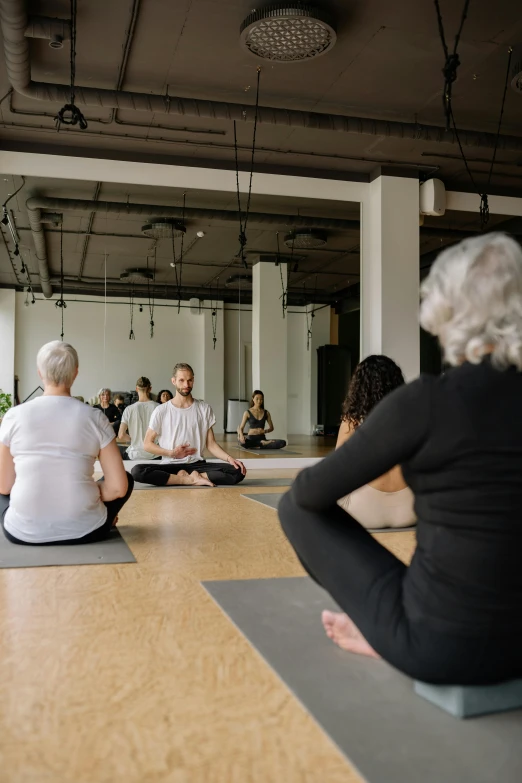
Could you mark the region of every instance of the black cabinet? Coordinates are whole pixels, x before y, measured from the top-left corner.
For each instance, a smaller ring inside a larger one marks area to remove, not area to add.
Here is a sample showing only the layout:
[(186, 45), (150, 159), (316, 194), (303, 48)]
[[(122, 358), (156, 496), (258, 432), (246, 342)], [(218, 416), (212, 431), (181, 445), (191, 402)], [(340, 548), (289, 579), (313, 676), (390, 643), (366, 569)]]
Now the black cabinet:
[(351, 351), (344, 346), (330, 345), (318, 347), (318, 400), (317, 423), (323, 425), (325, 434), (337, 431), (340, 421), (342, 403), (346, 395), (351, 376)]

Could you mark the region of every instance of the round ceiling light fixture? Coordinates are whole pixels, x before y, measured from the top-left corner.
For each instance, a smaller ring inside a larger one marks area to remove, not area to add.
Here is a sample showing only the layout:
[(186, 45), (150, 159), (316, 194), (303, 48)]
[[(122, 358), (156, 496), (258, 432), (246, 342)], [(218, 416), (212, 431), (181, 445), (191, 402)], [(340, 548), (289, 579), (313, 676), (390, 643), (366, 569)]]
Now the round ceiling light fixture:
[(314, 229), (298, 229), (284, 236), (284, 244), (289, 248), (302, 249), (317, 249), (323, 247), (327, 242), (327, 234), (322, 231)]
[(141, 228), (144, 235), (153, 239), (160, 239), (178, 237), (186, 233), (186, 226), (182, 221), (169, 218), (158, 218), (152, 220)]
[(123, 270), (120, 275), (120, 281), (130, 283), (145, 283), (154, 279), (154, 276), (152, 271), (146, 268), (132, 268)]
[(308, 61), (328, 52), (336, 44), (336, 31), (332, 20), (324, 10), (303, 2), (282, 2), (255, 10), (244, 20), (240, 28), (240, 39), (243, 47), (258, 58), (283, 63)]

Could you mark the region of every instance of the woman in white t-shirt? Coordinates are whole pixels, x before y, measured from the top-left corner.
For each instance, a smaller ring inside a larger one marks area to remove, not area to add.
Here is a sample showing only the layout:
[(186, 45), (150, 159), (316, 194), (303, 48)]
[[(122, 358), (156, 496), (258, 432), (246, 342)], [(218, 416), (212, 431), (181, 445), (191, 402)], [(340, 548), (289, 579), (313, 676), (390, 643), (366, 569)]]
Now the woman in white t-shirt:
[[(71, 397), (71, 387), (78, 373), (78, 357), (74, 348), (65, 342), (54, 341), (42, 346), (37, 357), (37, 368), (44, 385), (44, 396), (10, 409), (5, 416), (0, 427), (0, 516), (6, 538), (18, 544), (84, 543), (106, 538), (117, 521), (118, 512), (130, 497), (134, 483), (132, 477), (125, 472), (112, 427), (105, 415)], [(94, 462), (98, 457), (101, 464), (105, 479), (97, 483), (93, 480)]]

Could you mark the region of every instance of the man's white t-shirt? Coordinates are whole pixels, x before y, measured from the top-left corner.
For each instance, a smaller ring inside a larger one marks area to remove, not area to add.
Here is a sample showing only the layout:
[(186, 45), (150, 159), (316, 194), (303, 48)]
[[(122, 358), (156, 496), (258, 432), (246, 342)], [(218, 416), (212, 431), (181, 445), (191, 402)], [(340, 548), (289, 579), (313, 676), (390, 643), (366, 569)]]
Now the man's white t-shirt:
[(144, 450), (143, 445), (145, 435), (154, 410), (158, 407), (158, 403), (151, 400), (147, 401), (137, 402), (125, 408), (122, 417), (122, 423), (126, 424), (131, 439), (131, 443), (127, 450), (128, 457), (132, 460), (142, 460), (151, 459), (156, 456)]
[(153, 413), (148, 427), (158, 434), (157, 444), (164, 449), (170, 450), (185, 443), (189, 443), (197, 451), (194, 455), (179, 459), (163, 457), (163, 462), (176, 463), (187, 463), (203, 460), (202, 454), (207, 440), (208, 430), (214, 425), (216, 420), (210, 405), (203, 401), (194, 399), (191, 407), (183, 408), (176, 407), (171, 401), (158, 406)]
[(107, 517), (107, 510), (100, 496), (99, 488), (93, 478), (94, 463), (101, 449), (108, 445), (115, 437), (112, 426), (103, 412), (70, 397), (42, 396), (31, 401), (11, 408), (5, 415), (0, 428), (0, 442), (9, 448), (15, 464), (16, 479), (10, 495), (10, 504), (4, 519), (5, 528), (14, 537), (30, 543), (41, 543), (82, 537), (104, 524)]

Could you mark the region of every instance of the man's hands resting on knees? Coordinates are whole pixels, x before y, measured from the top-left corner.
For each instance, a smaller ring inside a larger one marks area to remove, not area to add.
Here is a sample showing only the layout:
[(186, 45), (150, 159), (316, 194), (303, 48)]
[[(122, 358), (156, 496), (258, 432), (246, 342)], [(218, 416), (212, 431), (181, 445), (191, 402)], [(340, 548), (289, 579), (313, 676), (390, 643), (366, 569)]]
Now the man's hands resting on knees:
[(196, 453), (196, 449), (189, 444), (191, 443), (185, 443), (177, 446), (173, 449), (168, 451), (168, 456), (172, 458), (178, 459), (182, 459), (186, 457), (194, 455)]

